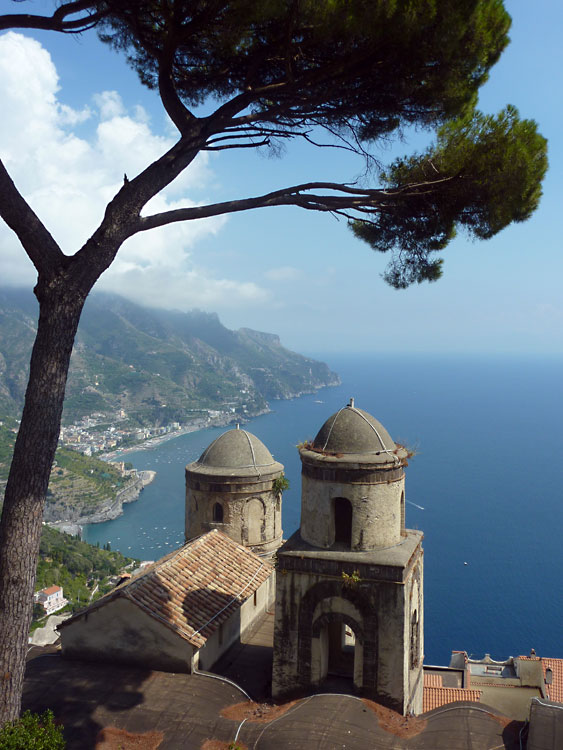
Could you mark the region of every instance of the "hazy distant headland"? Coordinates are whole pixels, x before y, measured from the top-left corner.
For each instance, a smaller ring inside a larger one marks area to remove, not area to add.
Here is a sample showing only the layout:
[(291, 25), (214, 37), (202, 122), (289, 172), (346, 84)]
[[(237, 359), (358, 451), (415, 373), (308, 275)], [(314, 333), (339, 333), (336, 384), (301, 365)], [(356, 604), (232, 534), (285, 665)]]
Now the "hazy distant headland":
[[(294, 397), (340, 381), (327, 365), (284, 348), (276, 335), (245, 328), (233, 331), (223, 326), (216, 314), (198, 311), (180, 312), (144, 308), (115, 295), (94, 293), (86, 303), (73, 351), (62, 422), (68, 425), (96, 412), (106, 416), (110, 422), (126, 420), (138, 426), (161, 426), (224, 414), (229, 422), (253, 416), (268, 410), (268, 400)], [(15, 415), (20, 412), (26, 387), (29, 358), (36, 330), (37, 305), (31, 291), (0, 289), (0, 413)]]
[[(115, 295), (96, 294), (89, 298), (82, 316), (72, 356), (61, 433), (61, 444), (89, 457), (99, 455), (110, 459), (112, 452), (132, 446), (148, 445), (195, 430), (241, 422), (269, 411), (269, 400), (293, 398), (341, 381), (325, 364), (283, 348), (277, 336), (245, 328), (233, 332), (222, 325), (216, 314), (194, 311), (187, 313), (144, 308)], [(140, 477), (107, 474), (98, 461), (91, 466), (79, 457), (68, 466), (69, 454), (59, 454), (51, 479), (45, 512), (45, 520), (80, 525), (114, 518), (122, 513), (122, 503), (136, 499), (145, 481)], [(0, 289), (0, 427), (4, 430), (0, 448), (0, 500), (10, 462), (13, 439), (25, 392), (29, 362), (37, 324), (37, 304), (30, 290)]]

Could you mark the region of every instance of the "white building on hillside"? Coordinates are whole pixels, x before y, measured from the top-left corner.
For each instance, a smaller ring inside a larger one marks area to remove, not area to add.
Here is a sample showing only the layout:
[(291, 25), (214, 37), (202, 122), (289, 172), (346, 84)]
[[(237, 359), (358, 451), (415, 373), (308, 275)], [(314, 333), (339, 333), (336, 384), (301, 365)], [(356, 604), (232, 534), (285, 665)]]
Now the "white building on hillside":
[(68, 603), (63, 594), (63, 589), (58, 586), (54, 585), (41, 590), (35, 594), (35, 601), (43, 606), (47, 615), (49, 615), (63, 608)]

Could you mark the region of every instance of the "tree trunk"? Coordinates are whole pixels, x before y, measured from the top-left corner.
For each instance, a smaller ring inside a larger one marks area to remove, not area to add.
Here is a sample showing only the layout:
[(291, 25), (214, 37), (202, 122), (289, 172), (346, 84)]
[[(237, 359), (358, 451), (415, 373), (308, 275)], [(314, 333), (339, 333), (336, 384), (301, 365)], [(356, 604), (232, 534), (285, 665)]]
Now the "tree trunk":
[(73, 344), (86, 293), (67, 281), (66, 273), (47, 284), (39, 283), (35, 290), (40, 306), (39, 324), (31, 358), (29, 379), (23, 412), (6, 489), (0, 527), (0, 725), (19, 716), (29, 630), (32, 614), (37, 561), (46, 493), (59, 435), (66, 381)]

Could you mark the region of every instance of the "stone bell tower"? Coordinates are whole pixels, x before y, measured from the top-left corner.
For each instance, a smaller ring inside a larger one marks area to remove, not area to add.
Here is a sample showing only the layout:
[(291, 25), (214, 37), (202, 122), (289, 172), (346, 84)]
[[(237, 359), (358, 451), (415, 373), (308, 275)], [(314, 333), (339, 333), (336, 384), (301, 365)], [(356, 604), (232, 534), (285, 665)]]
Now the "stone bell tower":
[(279, 549), (274, 642), (273, 697), (309, 692), (323, 685), (365, 694), (403, 714), (422, 712), (423, 678), (423, 569), (422, 532), (405, 529), (405, 471), (407, 451), (394, 443), (385, 428), (368, 413), (355, 407), (352, 401), (328, 419), (312, 443), (299, 448), (302, 465), (302, 504), (300, 529)]
[(275, 481), (283, 476), (283, 465), (275, 460), (264, 444), (255, 435), (237, 427), (221, 435), (209, 445), (198, 460), (186, 466), (186, 491), (185, 534), (186, 541), (213, 529), (218, 529), (238, 543), (251, 547), (258, 555), (271, 556), (282, 543), (281, 508), (281, 492)]

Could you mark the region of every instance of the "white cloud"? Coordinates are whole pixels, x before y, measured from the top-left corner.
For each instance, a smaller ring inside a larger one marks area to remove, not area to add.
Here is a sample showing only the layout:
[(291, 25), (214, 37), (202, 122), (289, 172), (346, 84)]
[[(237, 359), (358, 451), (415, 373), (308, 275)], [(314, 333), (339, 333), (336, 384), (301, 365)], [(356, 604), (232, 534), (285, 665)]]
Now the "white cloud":
[(96, 94), (92, 98), (99, 110), (100, 118), (103, 120), (110, 120), (125, 114), (125, 111), (119, 94), (115, 91), (104, 91), (104, 92)]
[(59, 120), (61, 124), (72, 126), (85, 122), (92, 116), (92, 111), (87, 105), (80, 110), (75, 110), (64, 104), (58, 104), (59, 112)]
[[(36, 41), (14, 32), (0, 36), (0, 98), (3, 116), (0, 120), (0, 155), (19, 189), (66, 253), (73, 254), (93, 232), (101, 220), (107, 203), (122, 185), (125, 173), (131, 179), (174, 144), (173, 134), (162, 135), (152, 130), (147, 112), (140, 105), (128, 112), (116, 90), (97, 93), (79, 109), (73, 109), (62, 101), (57, 72), (48, 52)], [(210, 309), (259, 304), (267, 295), (255, 284), (218, 278), (197, 264), (191, 254), (196, 243), (205, 237), (216, 235), (227, 221), (224, 217), (173, 225), (137, 235), (125, 243), (112, 266), (100, 279), (100, 286), (151, 304), (187, 309), (196, 306)], [(176, 181), (147, 205), (145, 214), (196, 204), (189, 193), (209, 185), (213, 177), (208, 165), (208, 156), (202, 153)], [(15, 236), (4, 224), (0, 223), (0, 283), (33, 284), (36, 273)], [(74, 128), (90, 120), (89, 136), (78, 135)]]
[(139, 303), (141, 299), (147, 306), (171, 309), (189, 309), (195, 307), (217, 312), (221, 314), (233, 308), (254, 307), (267, 301), (267, 293), (252, 282), (239, 283), (231, 280), (211, 278), (204, 270), (197, 268), (185, 270), (179, 275), (170, 274), (169, 268), (143, 268), (138, 264), (129, 264), (122, 260), (117, 270), (99, 287), (117, 293)]
[(281, 267), (273, 268), (265, 272), (265, 277), (273, 281), (294, 281), (302, 277), (303, 274), (301, 270), (291, 266), (283, 266)]

